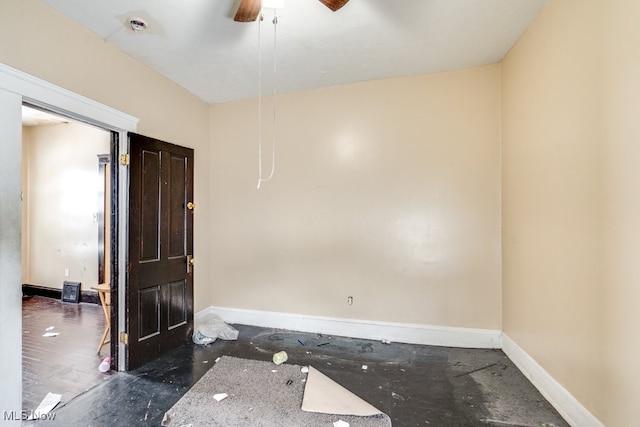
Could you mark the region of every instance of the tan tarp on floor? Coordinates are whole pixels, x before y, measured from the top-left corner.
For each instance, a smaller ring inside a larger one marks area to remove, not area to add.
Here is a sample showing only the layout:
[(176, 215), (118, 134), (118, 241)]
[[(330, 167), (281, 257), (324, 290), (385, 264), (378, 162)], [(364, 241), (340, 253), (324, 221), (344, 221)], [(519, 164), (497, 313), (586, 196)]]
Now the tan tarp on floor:
[(302, 407), (302, 411), (330, 414), (343, 415), (370, 416), (383, 414), (381, 411), (332, 380), (314, 368), (310, 366), (303, 396)]

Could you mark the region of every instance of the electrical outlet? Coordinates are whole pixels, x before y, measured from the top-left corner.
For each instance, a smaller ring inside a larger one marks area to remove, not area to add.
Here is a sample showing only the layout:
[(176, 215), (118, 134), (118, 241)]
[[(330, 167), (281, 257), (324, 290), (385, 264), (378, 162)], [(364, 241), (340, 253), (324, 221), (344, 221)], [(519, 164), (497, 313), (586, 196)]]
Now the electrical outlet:
[(348, 304), (348, 305), (352, 305), (353, 303), (353, 298), (352, 296), (348, 296), (347, 300)]

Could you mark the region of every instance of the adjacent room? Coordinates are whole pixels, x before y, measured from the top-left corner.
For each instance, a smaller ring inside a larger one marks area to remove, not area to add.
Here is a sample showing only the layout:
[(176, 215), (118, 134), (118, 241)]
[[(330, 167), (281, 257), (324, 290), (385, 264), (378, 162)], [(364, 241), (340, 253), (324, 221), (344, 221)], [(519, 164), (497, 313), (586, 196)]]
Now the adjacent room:
[(56, 390), (63, 395), (62, 403), (103, 381), (103, 375), (96, 368), (110, 353), (110, 345), (101, 345), (101, 338), (106, 326), (106, 320), (96, 288), (109, 282), (110, 271), (110, 176), (109, 171), (111, 136), (107, 131), (32, 107), (22, 106), (22, 169), (23, 173), (22, 246), (23, 390), (23, 408), (35, 408), (49, 391)]
[[(156, 423), (169, 408), (153, 406), (159, 396), (174, 403), (216, 368), (216, 357), (246, 357), (268, 361), (282, 346), (290, 355), (288, 367), (310, 363), (322, 354), (336, 358), (333, 380), (346, 379), (362, 394), (380, 395), (381, 407), (392, 414), (413, 398), (412, 412), (430, 414), (444, 426), (447, 413), (429, 411), (434, 393), (472, 387), (481, 394), (450, 392), (465, 405), (470, 425), (499, 425), (479, 377), (498, 379), (503, 366), (525, 378), (542, 405), (550, 405), (570, 426), (627, 426), (636, 424), (640, 387), (638, 311), (640, 196), (636, 188), (640, 159), (640, 57), (640, 4), (631, 0), (406, 0), (351, 0), (332, 11), (335, 1), (299, 0), (264, 12), (264, 21), (237, 22), (247, 1), (140, 2), (118, 1), (91, 5), (67, 0), (4, 0), (0, 5), (0, 233), (0, 393), (9, 415), (22, 410), (22, 272), (56, 260), (53, 254), (29, 261), (24, 253), (24, 190), (21, 109), (24, 102), (78, 115), (118, 136), (117, 151), (126, 157), (111, 172), (118, 177), (117, 232), (112, 232), (111, 268), (113, 373), (104, 385), (140, 426)], [(181, 345), (137, 366), (129, 359), (146, 351), (143, 342), (154, 334), (144, 308), (163, 307), (184, 339), (205, 313), (213, 313), (239, 328), (242, 339), (208, 346)], [(184, 276), (172, 276), (149, 293), (138, 273), (153, 260), (147, 242), (167, 243), (153, 222), (139, 220), (138, 207), (155, 209), (165, 193), (135, 189), (138, 183), (162, 186), (166, 181), (180, 216), (170, 217), (169, 256)], [(420, 376), (419, 392), (402, 394), (383, 370), (393, 363)], [(52, 283), (92, 281), (75, 275), (77, 267), (56, 266)], [(86, 421), (116, 416), (106, 406), (94, 404)], [(414, 361), (449, 360), (441, 375)], [(126, 246), (128, 229), (143, 237), (135, 252)], [(524, 396), (499, 381), (494, 395)], [(137, 172), (158, 170), (154, 181)], [(131, 328), (131, 306), (141, 321)], [(382, 385), (359, 378), (387, 378)]]

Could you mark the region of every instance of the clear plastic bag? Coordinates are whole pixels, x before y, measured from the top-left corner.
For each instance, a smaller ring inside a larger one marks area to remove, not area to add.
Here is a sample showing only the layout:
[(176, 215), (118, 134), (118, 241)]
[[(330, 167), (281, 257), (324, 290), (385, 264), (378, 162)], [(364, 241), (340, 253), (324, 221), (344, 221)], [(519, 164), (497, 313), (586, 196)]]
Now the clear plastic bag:
[(195, 321), (195, 330), (193, 336), (194, 343), (199, 344), (210, 344), (219, 338), (225, 340), (237, 340), (239, 332), (234, 328), (223, 321), (220, 317), (213, 313), (209, 313), (200, 318)]

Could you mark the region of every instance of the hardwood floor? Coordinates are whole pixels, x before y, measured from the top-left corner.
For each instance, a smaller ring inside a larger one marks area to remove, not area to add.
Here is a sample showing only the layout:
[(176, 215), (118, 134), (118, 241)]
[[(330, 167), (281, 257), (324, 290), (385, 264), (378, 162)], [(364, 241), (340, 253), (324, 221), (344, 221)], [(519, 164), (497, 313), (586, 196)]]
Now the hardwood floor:
[[(22, 299), (23, 317), (23, 346), (22, 350), (23, 376), (23, 408), (28, 410), (35, 409), (48, 392), (61, 394), (63, 403), (69, 401), (83, 392), (99, 384), (111, 375), (99, 373), (98, 366), (103, 358), (109, 356), (109, 346), (103, 346), (100, 355), (96, 354), (97, 346), (105, 326), (105, 321), (102, 309), (99, 305), (84, 303), (63, 303), (59, 300), (36, 296), (27, 296)], [(54, 337), (42, 337), (47, 332), (59, 333)], [(53, 330), (46, 330), (53, 325)]]

